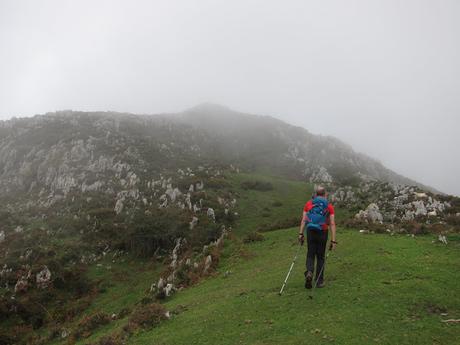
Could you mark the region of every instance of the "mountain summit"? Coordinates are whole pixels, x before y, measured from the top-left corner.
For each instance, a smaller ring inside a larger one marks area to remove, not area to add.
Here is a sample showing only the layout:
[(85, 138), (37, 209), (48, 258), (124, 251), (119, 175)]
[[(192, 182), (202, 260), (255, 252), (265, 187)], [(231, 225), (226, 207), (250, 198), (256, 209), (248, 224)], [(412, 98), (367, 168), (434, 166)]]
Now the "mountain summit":
[(47, 186), (61, 186), (64, 180), (80, 188), (82, 184), (88, 184), (88, 173), (97, 161), (105, 159), (147, 167), (157, 171), (168, 168), (202, 164), (206, 162), (218, 162), (252, 170), (268, 170), (275, 174), (281, 174), (306, 181), (346, 184), (356, 184), (364, 180), (375, 180), (407, 185), (416, 185), (417, 183), (388, 169), (376, 160), (356, 152), (348, 145), (333, 137), (312, 134), (305, 129), (291, 125), (269, 116), (252, 115), (234, 111), (227, 107), (209, 103), (204, 103), (180, 113), (163, 115), (138, 115), (108, 112), (80, 112), (66, 111), (0, 122), (0, 188), (3, 192), (15, 189), (34, 191)]

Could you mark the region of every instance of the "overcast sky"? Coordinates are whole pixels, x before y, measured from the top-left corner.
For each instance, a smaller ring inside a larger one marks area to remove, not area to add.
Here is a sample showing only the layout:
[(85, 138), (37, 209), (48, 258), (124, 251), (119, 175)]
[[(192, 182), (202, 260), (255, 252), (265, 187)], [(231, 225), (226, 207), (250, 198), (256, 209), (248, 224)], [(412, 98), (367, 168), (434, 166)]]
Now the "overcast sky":
[(460, 19), (460, 0), (346, 0), (289, 1), (249, 0), (82, 1), (41, 1), (0, 0), (0, 120), (63, 109), (127, 111), (137, 113), (155, 113), (180, 111), (202, 102), (220, 103), (240, 111), (271, 115), (321, 134), (333, 135), (352, 145), (356, 149), (380, 160), (395, 171), (448, 193), (460, 195)]

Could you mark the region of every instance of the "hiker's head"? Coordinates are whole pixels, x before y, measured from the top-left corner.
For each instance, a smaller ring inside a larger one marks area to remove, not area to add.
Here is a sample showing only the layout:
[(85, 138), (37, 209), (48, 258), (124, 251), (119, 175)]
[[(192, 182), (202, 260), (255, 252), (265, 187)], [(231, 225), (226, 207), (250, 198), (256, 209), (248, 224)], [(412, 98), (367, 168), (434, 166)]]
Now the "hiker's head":
[(324, 186), (319, 185), (318, 187), (317, 185), (315, 192), (317, 196), (320, 196), (325, 197), (326, 195), (326, 190)]

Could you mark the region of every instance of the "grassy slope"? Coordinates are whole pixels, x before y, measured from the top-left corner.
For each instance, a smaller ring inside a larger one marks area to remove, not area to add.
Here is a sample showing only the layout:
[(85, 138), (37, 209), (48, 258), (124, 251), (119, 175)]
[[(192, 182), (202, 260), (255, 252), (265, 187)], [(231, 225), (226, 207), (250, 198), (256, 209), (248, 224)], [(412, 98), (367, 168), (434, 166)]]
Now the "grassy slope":
[[(264, 242), (244, 246), (239, 240), (227, 241), (217, 277), (208, 279), (195, 287), (179, 292), (165, 304), (171, 310), (184, 305), (186, 310), (153, 330), (140, 333), (130, 339), (131, 344), (275, 344), (280, 343), (300, 344), (312, 341), (323, 343), (354, 344), (369, 343), (446, 344), (455, 343), (455, 336), (460, 336), (459, 327), (455, 325), (445, 325), (440, 322), (439, 310), (446, 308), (450, 318), (460, 318), (459, 298), (455, 295), (460, 269), (458, 241), (446, 247), (431, 243), (431, 237), (416, 238), (392, 237), (385, 235), (362, 235), (349, 231), (339, 231), (340, 248), (330, 258), (327, 273), (329, 288), (316, 291), (315, 301), (309, 301), (303, 283), (304, 252), (296, 267), (283, 297), (276, 296), (295, 250), (292, 244), (296, 229), (268, 232)], [(234, 231), (238, 238), (264, 224), (293, 217), (299, 217), (303, 204), (311, 193), (311, 185), (263, 175), (238, 174), (231, 176), (232, 189), (240, 194), (238, 202), (239, 222)], [(101, 310), (112, 313), (139, 302), (158, 273), (155, 269), (141, 270), (142, 264), (128, 262), (111, 270), (126, 273), (117, 274), (112, 286), (96, 298), (90, 310)], [(265, 192), (245, 191), (240, 188), (241, 182), (253, 179), (268, 181), (274, 185), (274, 190)], [(127, 322), (123, 319), (97, 330), (93, 336), (79, 343), (85, 344), (122, 327)], [(93, 267), (94, 278), (103, 272), (99, 278), (106, 279), (109, 271)], [(272, 205), (275, 200), (281, 201), (281, 207)], [(233, 272), (226, 278), (222, 272)]]
[[(257, 174), (245, 174), (242, 173), (231, 176), (232, 188), (240, 194), (238, 201), (238, 210), (240, 217), (238, 221), (238, 225), (235, 229), (236, 235), (242, 235), (253, 231), (263, 224), (273, 223), (279, 220), (296, 217), (300, 220), (303, 207), (308, 198), (312, 193), (312, 185), (296, 181), (291, 181), (280, 178)], [(244, 190), (240, 187), (242, 182), (255, 180), (269, 182), (274, 186), (273, 190), (263, 192), (251, 190)], [(279, 206), (274, 206), (274, 201), (278, 201), (282, 204)]]
[[(390, 344), (458, 344), (460, 329), (458, 325), (448, 325), (440, 322), (444, 318), (458, 318), (460, 314), (460, 302), (457, 285), (460, 278), (460, 268), (458, 256), (459, 242), (446, 246), (432, 243), (431, 238), (391, 237), (387, 235), (364, 235), (351, 231), (340, 231), (340, 248), (330, 256), (326, 276), (328, 287), (315, 291), (314, 300), (308, 299), (308, 293), (303, 286), (304, 252), (295, 267), (285, 293), (281, 297), (277, 294), (296, 248), (292, 244), (296, 229), (268, 232), (265, 241), (247, 246), (254, 256), (248, 260), (229, 255), (235, 251), (235, 243), (226, 247), (227, 256), (221, 265), (217, 276), (178, 294), (165, 304), (172, 310), (181, 304), (188, 309), (157, 328), (131, 338), (130, 344), (290, 344), (316, 343), (361, 344), (367, 343)], [(224, 271), (232, 271), (226, 278)], [(449, 316), (440, 316), (445, 310)]]
[[(303, 276), (305, 253), (301, 254), (285, 293), (281, 298), (277, 294), (295, 251), (292, 240), (296, 238), (296, 229), (267, 232), (265, 241), (244, 246), (238, 241), (227, 242), (217, 276), (178, 294), (165, 304), (172, 310), (183, 305), (187, 310), (157, 328), (140, 334), (129, 340), (133, 344), (287, 344), (320, 343), (357, 344), (370, 343), (393, 344), (455, 344), (460, 334), (459, 326), (440, 323), (441, 318), (460, 318), (460, 300), (456, 283), (460, 278), (459, 241), (452, 242), (448, 247), (432, 243), (432, 237), (391, 237), (387, 235), (362, 235), (356, 232), (339, 230), (340, 248), (330, 256), (327, 272), (328, 287), (317, 291), (313, 301), (308, 299), (308, 294), (303, 285)], [(311, 194), (311, 185), (269, 177), (240, 174), (233, 178), (235, 189), (242, 181), (254, 179), (272, 182), (275, 188), (269, 192), (242, 191), (239, 207), (241, 215), (239, 226), (234, 230), (239, 236), (254, 230), (259, 224), (299, 215), (305, 199)], [(281, 207), (272, 207), (274, 199), (283, 202)], [(263, 217), (264, 208), (270, 209), (270, 217)], [(446, 310), (449, 316), (439, 316)], [(226, 276), (227, 271), (233, 272)]]
[[(148, 260), (133, 259), (127, 256), (120, 261), (114, 263), (110, 260), (110, 256), (98, 264), (101, 265), (92, 265), (88, 271), (89, 278), (95, 281), (101, 281), (101, 287), (104, 291), (99, 293), (84, 312), (84, 314), (66, 327), (71, 329), (77, 325), (85, 316), (90, 315), (96, 312), (104, 312), (110, 315), (114, 313), (117, 314), (125, 308), (132, 310), (141, 300), (149, 289), (152, 283), (157, 281), (160, 272), (163, 268)], [(118, 320), (98, 329), (91, 337), (78, 341), (77, 344), (85, 344), (98, 339), (101, 335), (106, 334), (121, 327), (126, 324), (126, 319)], [(57, 339), (53, 344), (66, 343), (66, 340)]]

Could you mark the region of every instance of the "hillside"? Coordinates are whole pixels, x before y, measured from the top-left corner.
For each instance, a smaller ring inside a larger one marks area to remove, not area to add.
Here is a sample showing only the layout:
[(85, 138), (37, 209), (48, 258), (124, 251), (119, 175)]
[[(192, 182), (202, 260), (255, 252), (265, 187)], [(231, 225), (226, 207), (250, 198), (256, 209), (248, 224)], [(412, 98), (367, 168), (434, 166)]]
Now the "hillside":
[(260, 233), (298, 225), (302, 205), (311, 195), (314, 183), (326, 183), (332, 201), (338, 206), (338, 218), (341, 224), (355, 230), (386, 233), (392, 236), (431, 234), (446, 236), (455, 243), (460, 224), (460, 203), (458, 198), (437, 194), (387, 169), (375, 160), (357, 153), (336, 139), (312, 135), (307, 130), (291, 126), (273, 118), (239, 113), (214, 105), (202, 105), (179, 114), (137, 115), (106, 112), (90, 113), (66, 111), (0, 122), (0, 344), (90, 343), (100, 334), (123, 331), (129, 341), (135, 341), (139, 329), (149, 328), (139, 323), (149, 310), (163, 311), (161, 302), (190, 289), (204, 279), (214, 276), (214, 272), (252, 255), (251, 246), (240, 242), (258, 241)]
[(237, 244), (230, 243), (216, 276), (180, 294), (165, 304), (168, 310), (180, 309), (184, 311), (152, 330), (140, 333), (129, 340), (129, 344), (274, 344), (365, 344), (456, 344), (460, 335), (459, 326), (446, 324), (440, 321), (458, 317), (460, 313), (460, 300), (456, 292), (456, 281), (460, 280), (458, 253), (460, 246), (457, 238), (455, 246), (446, 248), (441, 244), (432, 244), (430, 238), (391, 237), (384, 235), (363, 235), (356, 232), (339, 229), (340, 248), (329, 256), (327, 270), (328, 287), (314, 291), (313, 300), (308, 299), (309, 294), (303, 285), (304, 253), (299, 259), (284, 294), (280, 297), (278, 292), (295, 251), (295, 228), (266, 233), (264, 241), (244, 246), (240, 249), (248, 252), (245, 259), (230, 255)]
[(210, 162), (234, 165), (253, 170), (266, 170), (316, 182), (358, 183), (363, 180), (376, 180), (407, 185), (417, 185), (416, 182), (394, 173), (375, 160), (353, 151), (351, 147), (334, 138), (314, 135), (302, 128), (292, 126), (271, 117), (244, 114), (219, 106), (204, 104), (179, 114), (144, 116), (106, 112), (89, 113), (66, 111), (0, 122), (0, 162), (1, 166), (0, 189), (5, 192), (16, 190), (29, 191), (40, 191), (40, 187), (46, 187), (52, 192), (66, 193), (73, 188), (98, 190), (104, 186), (94, 185), (94, 181), (103, 172), (119, 173), (130, 168), (130, 162), (137, 176), (146, 178), (145, 170), (149, 174), (158, 173), (165, 169)]
[(333, 137), (328, 136), (314, 135), (303, 128), (293, 126), (272, 117), (239, 113), (225, 107), (212, 104), (203, 104), (177, 115), (179, 122), (191, 125), (195, 128), (203, 130), (217, 139), (219, 146), (224, 157), (254, 169), (258, 169), (262, 167), (294, 177), (306, 179), (312, 182), (336, 182), (340, 184), (356, 183), (363, 180), (376, 180), (407, 185), (417, 185), (417, 183), (386, 168), (379, 162), (365, 155), (356, 152), (348, 145)]
[[(457, 319), (460, 314), (460, 303), (456, 291), (460, 262), (458, 256), (460, 241), (458, 234), (447, 235), (448, 245), (442, 244), (433, 235), (411, 236), (407, 234), (363, 234), (353, 229), (338, 228), (339, 248), (329, 256), (326, 276), (328, 287), (314, 292), (313, 301), (303, 286), (303, 276), (305, 253), (301, 253), (283, 296), (278, 296), (278, 292), (296, 250), (296, 228), (266, 232), (260, 237), (250, 237), (253, 230), (278, 219), (288, 219), (296, 215), (311, 187), (302, 183), (259, 175), (251, 176), (242, 174), (231, 179), (232, 186), (244, 200), (236, 210), (242, 214), (232, 236), (224, 241), (216, 271), (196, 285), (180, 291), (165, 300), (164, 305), (171, 315), (156, 326), (147, 326), (130, 335), (125, 330), (131, 319), (122, 313), (125, 309), (146, 308), (153, 299), (150, 284), (159, 274), (154, 267), (138, 261), (114, 264), (106, 260), (91, 267), (91, 275), (111, 282), (105, 291), (99, 294), (82, 317), (63, 326), (67, 333), (75, 332), (80, 321), (96, 313), (117, 314), (116, 320), (95, 327), (90, 336), (76, 344), (236, 344), (302, 344), (307, 342), (349, 344), (375, 343), (380, 344), (455, 344), (460, 332), (455, 324), (445, 324), (442, 320)], [(273, 191), (251, 191), (247, 193), (237, 186), (251, 178), (273, 183)], [(348, 216), (340, 208), (337, 221), (340, 225)], [(53, 343), (65, 344), (68, 338), (57, 338)], [(274, 207), (273, 196), (276, 192), (278, 200)]]

